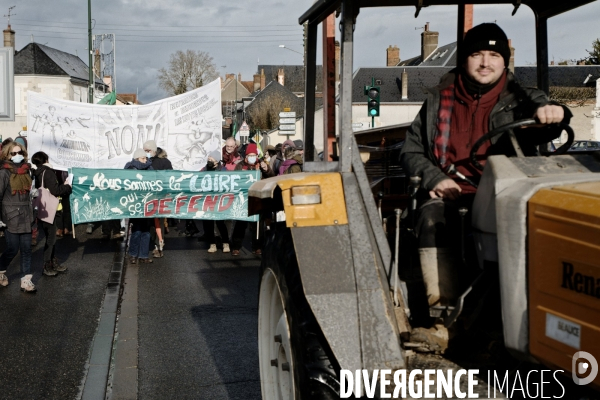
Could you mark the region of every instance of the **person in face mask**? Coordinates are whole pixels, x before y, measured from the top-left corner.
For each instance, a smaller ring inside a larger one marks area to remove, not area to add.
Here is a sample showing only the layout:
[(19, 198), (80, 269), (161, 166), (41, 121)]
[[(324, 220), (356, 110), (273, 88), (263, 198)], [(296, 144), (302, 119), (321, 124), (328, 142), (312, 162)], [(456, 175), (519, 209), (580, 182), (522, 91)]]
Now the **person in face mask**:
[[(262, 249), (262, 234), (260, 234), (258, 240), (256, 232), (260, 223), (255, 222), (239, 221), (239, 220), (235, 222), (235, 226), (232, 234), (231, 253), (234, 256), (239, 256), (243, 239), (249, 223), (252, 239), (252, 250), (253, 254), (261, 255)], [(258, 158), (258, 152), (256, 144), (250, 142), (246, 149), (246, 154), (244, 160), (236, 165), (235, 170), (261, 170), (263, 179), (274, 175), (268, 164), (263, 161), (261, 163)]]
[(30, 198), (30, 191), (32, 186), (31, 167), (28, 161), (27, 151), (16, 142), (11, 142), (2, 148), (1, 158), (0, 179), (1, 218), (6, 225), (6, 249), (0, 257), (0, 287), (5, 287), (9, 284), (6, 272), (8, 267), (20, 249), (21, 253), (21, 290), (28, 293), (34, 293), (36, 289), (32, 281), (31, 264), (32, 253), (31, 248), (32, 232), (31, 228), (34, 218)]

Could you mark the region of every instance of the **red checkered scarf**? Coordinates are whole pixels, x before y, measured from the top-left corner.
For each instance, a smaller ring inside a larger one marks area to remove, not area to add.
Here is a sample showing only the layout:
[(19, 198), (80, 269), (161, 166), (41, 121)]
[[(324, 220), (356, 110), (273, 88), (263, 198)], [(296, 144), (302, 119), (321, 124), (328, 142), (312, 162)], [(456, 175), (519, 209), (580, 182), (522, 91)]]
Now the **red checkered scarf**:
[(436, 131), (434, 139), (433, 153), (438, 163), (442, 168), (445, 167), (447, 156), (447, 149), (449, 141), (451, 125), (451, 119), (455, 98), (454, 91), (455, 87), (453, 83), (452, 85), (440, 91), (441, 98), (436, 127)]
[(32, 182), (30, 175), (30, 164), (26, 163), (23, 163), (19, 165), (15, 164), (11, 161), (5, 161), (2, 165), (2, 169), (7, 169), (11, 173), (9, 181), (13, 196), (17, 193), (24, 194), (31, 190)]

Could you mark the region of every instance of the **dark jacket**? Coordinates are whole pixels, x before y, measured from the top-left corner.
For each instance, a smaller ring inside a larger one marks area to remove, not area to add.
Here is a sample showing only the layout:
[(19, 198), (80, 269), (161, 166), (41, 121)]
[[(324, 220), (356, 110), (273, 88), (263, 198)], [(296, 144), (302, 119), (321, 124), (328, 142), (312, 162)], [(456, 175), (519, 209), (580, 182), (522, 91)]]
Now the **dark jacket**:
[(142, 163), (136, 159), (132, 159), (131, 161), (127, 162), (124, 168), (125, 169), (147, 170), (154, 170), (151, 159), (150, 161), (149, 159), (146, 163)]
[(171, 162), (166, 158), (152, 157), (151, 160), (152, 164), (152, 168), (155, 170), (172, 170), (173, 168)]
[(43, 178), (43, 186), (49, 190), (51, 194), (57, 197), (70, 195), (72, 191), (71, 185), (59, 184), (55, 171), (46, 165), (41, 165), (36, 170), (32, 170), (33, 175), (35, 178), (35, 187), (40, 188), (42, 184), (42, 176)]
[(7, 225), (7, 230), (13, 234), (27, 233), (31, 232), (31, 226), (33, 222), (33, 211), (30, 199), (30, 192), (22, 193), (17, 192), (13, 196), (10, 184), (10, 170), (6, 169), (0, 169), (0, 204), (2, 221)]
[[(458, 69), (454, 69), (442, 77), (438, 86), (428, 89), (426, 100), (408, 131), (400, 158), (402, 165), (408, 176), (420, 175), (422, 179), (421, 187), (428, 191), (433, 189), (438, 183), (448, 177), (439, 167), (433, 153), (433, 149), (440, 102), (440, 91), (454, 83)], [(508, 71), (506, 84), (501, 94), (498, 102), (491, 111), (489, 119), (489, 131), (501, 126), (520, 119), (532, 118), (537, 108), (551, 103), (543, 91), (532, 88), (523, 88), (516, 82), (513, 74)], [(554, 127), (545, 127), (541, 128), (531, 128), (514, 131), (525, 155), (536, 155), (536, 146), (550, 141), (559, 136), (561, 131)], [(510, 156), (515, 154), (508, 134), (504, 133), (492, 139), (491, 154), (505, 154)], [(572, 115), (564, 105), (565, 117), (563, 122), (568, 123)]]

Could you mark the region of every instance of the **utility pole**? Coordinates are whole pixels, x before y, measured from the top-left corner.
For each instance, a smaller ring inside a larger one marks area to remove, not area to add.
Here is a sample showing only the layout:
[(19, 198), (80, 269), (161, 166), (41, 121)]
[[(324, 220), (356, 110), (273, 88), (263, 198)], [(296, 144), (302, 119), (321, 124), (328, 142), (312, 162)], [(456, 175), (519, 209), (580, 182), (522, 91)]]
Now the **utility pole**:
[(88, 39), (89, 61), (89, 75), (88, 98), (88, 103), (93, 104), (94, 81), (93, 64), (92, 36), (91, 13), (91, 0), (88, 0)]

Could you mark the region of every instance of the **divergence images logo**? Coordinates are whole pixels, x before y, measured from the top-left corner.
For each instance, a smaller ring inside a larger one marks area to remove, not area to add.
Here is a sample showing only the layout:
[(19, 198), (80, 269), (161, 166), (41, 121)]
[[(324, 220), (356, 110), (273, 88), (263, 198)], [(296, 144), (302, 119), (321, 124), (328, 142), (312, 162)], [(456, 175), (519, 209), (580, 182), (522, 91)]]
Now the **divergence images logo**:
[[(580, 385), (586, 385), (590, 383), (595, 379), (598, 374), (598, 363), (596, 359), (590, 353), (583, 351), (579, 351), (574, 354), (572, 360), (572, 377), (575, 384)], [(588, 374), (586, 378), (579, 378), (586, 375)]]

